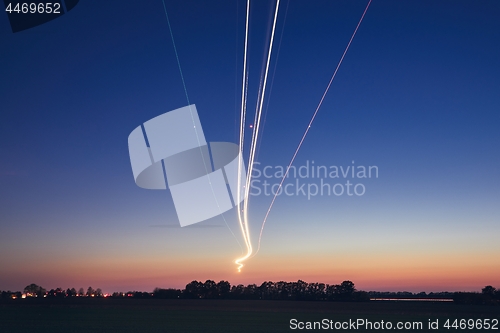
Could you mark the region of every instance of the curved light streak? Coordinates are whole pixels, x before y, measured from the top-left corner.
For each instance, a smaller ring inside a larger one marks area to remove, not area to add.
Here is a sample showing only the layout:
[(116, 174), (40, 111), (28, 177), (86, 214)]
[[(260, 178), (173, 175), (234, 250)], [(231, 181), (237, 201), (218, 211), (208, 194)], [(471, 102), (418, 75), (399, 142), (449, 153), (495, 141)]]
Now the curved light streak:
[(373, 0), (369, 0), (369, 1), (354, 31), (343, 53), (331, 78), (316, 108), (296, 149), (288, 165), (285, 173), (281, 180), (278, 188), (264, 217), (261, 228), (258, 241), (258, 246), (254, 256), (258, 253), (260, 249), (262, 236), (265, 225), (270, 212), (286, 178), (293, 163), (307, 135), (328, 92), (332, 83), (334, 80), (339, 69), (350, 46), (359, 28), (372, 1)]
[[(243, 265), (242, 263), (251, 256), (253, 251), (250, 239), (250, 234), (248, 216), (249, 194), (256, 149), (258, 138), (264, 98), (265, 94), (270, 61), (271, 57), (274, 38), (277, 19), (279, 8), (280, 0), (277, 0), (276, 5), (272, 29), (265, 70), (264, 78), (258, 101), (258, 105), (255, 116), (255, 121), (252, 136), (246, 181), (244, 190), (245, 190), (243, 205), (243, 218), (240, 217), (241, 211), (239, 208), (239, 220), (241, 229), (242, 229), (247, 247), (247, 254), (240, 258), (236, 259), (235, 263), (239, 265), (238, 270), (240, 272)], [(242, 106), (242, 118), (240, 122), (240, 131), (244, 129), (244, 109)], [(247, 29), (248, 27), (248, 20), (249, 0), (247, 6)], [(242, 132), (240, 132), (240, 148), (242, 148)], [(245, 52), (246, 50), (247, 34), (245, 37)], [(240, 169), (239, 170), (239, 176), (241, 176)], [(240, 188), (238, 188), (238, 193), (240, 192)], [(246, 34), (249, 32), (246, 29)]]
[[(245, 35), (244, 54), (243, 69), (242, 90), (241, 105), (240, 128), (239, 148), (242, 154), (244, 143), (245, 122), (246, 114), (247, 88), (248, 85), (247, 70), (248, 37), (249, 23), (249, 18), (250, 0), (247, 0), (246, 13)], [(248, 225), (245, 224), (244, 218), (241, 207), (241, 190), (242, 186), (241, 181), (243, 162), (241, 157), (238, 162), (238, 175), (237, 198), (238, 220), (247, 250), (247, 254), (244, 256), (235, 260), (235, 262), (238, 266), (239, 273), (244, 265), (240, 263), (246, 259), (252, 254), (252, 249), (248, 230)]]

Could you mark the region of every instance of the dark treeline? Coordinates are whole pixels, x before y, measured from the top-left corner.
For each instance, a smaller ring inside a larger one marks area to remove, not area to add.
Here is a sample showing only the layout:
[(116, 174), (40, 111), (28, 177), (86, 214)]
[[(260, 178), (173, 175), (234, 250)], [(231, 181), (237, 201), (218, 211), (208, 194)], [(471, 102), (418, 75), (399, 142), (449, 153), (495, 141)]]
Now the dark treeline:
[(461, 304), (483, 304), (500, 305), (500, 288), (496, 289), (491, 286), (487, 286), (483, 288), (481, 293), (459, 292), (454, 294), (453, 298), (454, 302)]
[(176, 299), (228, 299), (251, 300), (285, 300), (308, 301), (368, 301), (372, 298), (389, 298), (393, 299), (402, 298), (429, 298), (433, 299), (442, 298), (453, 299), (456, 303), (469, 304), (500, 304), (500, 291), (490, 286), (483, 288), (481, 293), (450, 292), (432, 293), (391, 292), (357, 291), (353, 282), (344, 280), (341, 284), (331, 285), (320, 283), (307, 283), (301, 280), (294, 282), (276, 282), (268, 281), (263, 283), (259, 286), (255, 284), (243, 285), (232, 285), (226, 281), (217, 282), (210, 280), (204, 282), (196, 281), (189, 282), (184, 289), (170, 289), (155, 288), (153, 292), (131, 291), (125, 292), (116, 292), (112, 294), (103, 294), (101, 290), (88, 287), (85, 291), (82, 287), (78, 291), (74, 288), (64, 289), (60, 288), (47, 290), (35, 284), (28, 285), (22, 292), (0, 291), (0, 298), (30, 298), (34, 297), (53, 298), (86, 297), (137, 298)]
[[(252, 299), (269, 300), (306, 300), (329, 301), (368, 301), (369, 297), (367, 292), (356, 290), (353, 282), (349, 281), (345, 281), (337, 285), (330, 285), (322, 283), (307, 283), (301, 280), (294, 282), (276, 282), (268, 281), (263, 283), (259, 286), (255, 284), (251, 284), (246, 286), (240, 284), (232, 286), (226, 281), (221, 281), (217, 283), (208, 279), (205, 283), (196, 281), (187, 284), (185, 289), (181, 291), (181, 296), (178, 297), (193, 299), (199, 298), (212, 299), (244, 299), (248, 300)], [(162, 289), (155, 289), (155, 295), (161, 296)]]
[(18, 291), (14, 292), (10, 291), (0, 291), (0, 298), (14, 298), (12, 299), (21, 298), (33, 298), (44, 297), (53, 298), (80, 297), (103, 297), (105, 296), (100, 288), (94, 290), (92, 287), (88, 287), (86, 291), (81, 287), (78, 291), (74, 288), (63, 289), (61, 288), (52, 289), (48, 291), (44, 288), (35, 284), (30, 284), (24, 288), (23, 292)]

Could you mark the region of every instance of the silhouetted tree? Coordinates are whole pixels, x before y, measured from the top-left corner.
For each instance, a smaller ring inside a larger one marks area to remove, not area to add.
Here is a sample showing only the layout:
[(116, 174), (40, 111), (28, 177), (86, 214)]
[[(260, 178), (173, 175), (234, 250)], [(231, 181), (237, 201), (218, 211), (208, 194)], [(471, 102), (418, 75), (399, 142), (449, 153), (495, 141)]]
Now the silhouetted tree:
[(147, 292), (133, 291), (129, 291), (126, 293), (127, 297), (138, 298), (143, 298), (141, 299), (148, 298), (152, 297), (152, 295), (151, 294)]
[(47, 293), (47, 297), (52, 297), (52, 298), (56, 297), (58, 298), (62, 298), (66, 297), (66, 295), (65, 291), (61, 288), (55, 288), (57, 289), (52, 289)]
[(184, 298), (201, 298), (204, 294), (204, 284), (195, 280), (187, 284), (183, 293)]
[(310, 283), (308, 286), (308, 290), (307, 292), (311, 299), (316, 300), (324, 300), (326, 295), (326, 285), (323, 283)]
[(260, 298), (263, 299), (273, 299), (274, 287), (274, 282), (270, 281), (266, 281), (268, 282), (263, 282), (259, 288), (260, 294)]
[(229, 282), (227, 281), (219, 281), (217, 284), (217, 288), (218, 298), (226, 299), (230, 297), (229, 296), (231, 290), (231, 286)]
[(303, 300), (307, 299), (307, 290), (308, 284), (302, 280), (298, 280), (298, 281), (291, 284), (291, 298), (297, 300)]
[(339, 293), (344, 294), (350, 294), (354, 293), (355, 289), (355, 287), (354, 283), (348, 280), (342, 282), (339, 287)]
[(326, 296), (327, 300), (331, 301), (336, 300), (337, 288), (338, 285), (327, 285), (326, 288)]
[[(370, 292), (358, 291), (352, 281), (347, 280), (337, 285), (327, 285), (323, 283), (307, 283), (301, 280), (294, 282), (281, 281), (277, 282), (267, 281), (258, 286), (254, 284), (233, 286), (227, 281), (220, 281), (216, 283), (212, 280), (207, 280), (203, 283), (195, 280), (187, 284), (185, 290), (175, 289), (163, 289), (157, 288), (152, 292), (130, 291), (126, 293), (113, 293), (112, 297), (123, 298), (191, 298), (224, 299), (262, 299), (285, 300), (322, 301), (368, 301), (371, 297), (378, 298), (453, 298), (457, 303), (472, 304), (500, 304), (500, 290), (490, 285), (483, 288), (481, 293), (454, 293), (444, 292), (427, 294), (423, 292), (418, 293), (404, 292)], [(23, 290), (26, 294), (35, 296), (60, 297), (72, 297), (76, 295), (102, 297), (102, 290), (88, 287), (86, 294), (81, 287), (78, 292), (73, 288), (64, 290), (60, 288), (52, 289), (47, 293), (44, 288), (32, 283)], [(0, 291), (0, 298), (21, 298), (20, 292)]]
[(43, 297), (43, 296), (46, 292), (46, 290), (40, 286), (37, 285), (33, 283), (25, 287), (23, 292), (29, 297)]
[(69, 287), (67, 292), (68, 296), (72, 297), (77, 295), (77, 292), (75, 288), (71, 288), (70, 290)]
[(368, 293), (369, 292), (361, 291), (355, 291), (352, 295), (352, 301), (361, 302), (363, 302), (370, 301), (370, 297)]
[(483, 295), (494, 296), (496, 292), (496, 290), (493, 286), (489, 285), (482, 289), (482, 293)]
[(155, 298), (168, 299), (175, 299), (180, 298), (182, 294), (181, 290), (177, 289), (165, 289), (155, 288), (153, 292), (153, 297)]
[(285, 300), (289, 298), (291, 295), (291, 290), (290, 285), (288, 282), (280, 281), (276, 283), (275, 282), (275, 286), (277, 297), (277, 299)]
[(496, 305), (500, 304), (500, 297), (498, 297), (498, 291), (490, 285), (483, 288), (481, 293), (461, 292), (454, 293), (453, 298), (454, 302), (461, 304), (481, 304)]
[(218, 298), (218, 291), (216, 282), (212, 280), (206, 280), (204, 284), (203, 285), (203, 291), (201, 294), (201, 298), (212, 299)]
[(87, 290), (86, 295), (88, 297), (90, 297), (94, 295), (95, 291), (92, 287), (89, 286)]
[(13, 292), (9, 290), (5, 291), (2, 291), (1, 294), (1, 298), (4, 299), (21, 298), (22, 295), (21, 292)]
[(245, 286), (241, 284), (239, 284), (239, 285), (231, 287), (231, 294), (232, 298), (237, 299), (241, 299), (243, 296), (245, 288)]
[(259, 297), (260, 292), (256, 284), (250, 284), (246, 286), (243, 291), (243, 299), (258, 299)]

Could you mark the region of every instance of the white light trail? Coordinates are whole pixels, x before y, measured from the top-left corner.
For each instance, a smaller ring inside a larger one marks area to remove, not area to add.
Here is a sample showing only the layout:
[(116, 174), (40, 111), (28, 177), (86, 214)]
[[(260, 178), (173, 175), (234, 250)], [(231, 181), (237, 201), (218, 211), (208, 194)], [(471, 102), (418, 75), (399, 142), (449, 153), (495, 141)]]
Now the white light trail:
[[(243, 153), (245, 125), (246, 113), (247, 89), (248, 84), (247, 71), (247, 62), (248, 40), (249, 20), (250, 0), (247, 0), (246, 13), (245, 38), (244, 51), (243, 72), (241, 105), (240, 128), (239, 151)], [(241, 208), (241, 197), (242, 187), (241, 180), (243, 164), (242, 158), (240, 158), (238, 162), (238, 175), (237, 198), (238, 220), (240, 227), (247, 249), (247, 253), (244, 257), (234, 260), (238, 267), (239, 272), (244, 265), (239, 262), (246, 259), (251, 255), (252, 251), (248, 226), (245, 223)]]
[[(343, 53), (331, 78), (325, 90), (307, 127), (295, 151), (284, 175), (281, 180), (278, 188), (264, 217), (261, 228), (258, 241), (258, 246), (254, 256), (259, 252), (261, 244), (261, 240), (265, 224), (276, 199), (278, 194), (279, 193), (293, 163), (307, 135), (328, 92), (332, 83), (335, 78), (338, 71), (349, 48), (357, 32), (359, 27), (363, 20), (372, 0), (369, 1), (354, 31)], [(248, 182), (246, 186), (249, 186)]]
[[(255, 116), (255, 120), (253, 128), (252, 139), (250, 149), (250, 155), (248, 165), (248, 170), (244, 189), (245, 193), (243, 201), (243, 219), (241, 219), (241, 210), (238, 204), (238, 211), (240, 226), (242, 230), (247, 248), (247, 253), (244, 257), (236, 259), (235, 263), (239, 265), (238, 270), (239, 272), (243, 266), (242, 262), (249, 258), (252, 254), (253, 251), (250, 239), (250, 234), (248, 218), (248, 213), (249, 193), (253, 168), (253, 165), (259, 133), (262, 110), (266, 87), (270, 61), (271, 56), (278, 13), (280, 0), (277, 0), (276, 5), (273, 24), (268, 52), (263, 84), (258, 99), (258, 105)], [(245, 103), (242, 102), (242, 117), (240, 123), (240, 149), (243, 149), (244, 127), (244, 122), (246, 99), (245, 95)], [(248, 24), (249, 0), (247, 1), (247, 27), (245, 39), (245, 65), (246, 63)], [(241, 162), (239, 162), (238, 182), (239, 186), (241, 185), (240, 181), (241, 177)], [(240, 194), (241, 188), (238, 186), (238, 195)], [(244, 73), (244, 83), (245, 81), (246, 73)]]
[[(173, 33), (168, 14), (165, 2), (165, 0), (162, 0), (164, 10), (169, 30), (177, 62), (187, 102), (191, 115), (191, 119), (193, 123), (193, 128), (195, 128), (195, 125), (193, 113), (191, 109), (191, 105), (182, 69)], [(204, 165), (205, 171), (208, 176), (209, 184), (210, 182), (211, 191), (223, 220), (226, 226), (229, 230), (233, 236), (240, 247), (241, 246), (236, 236), (231, 229), (228, 224), (224, 216), (216, 196), (212, 185), (210, 181), (210, 177), (208, 171), (207, 163), (203, 154), (201, 154), (202, 160)], [(200, 154), (201, 152), (201, 145), (197, 130), (195, 130), (196, 137), (198, 142), (198, 146), (200, 147)]]

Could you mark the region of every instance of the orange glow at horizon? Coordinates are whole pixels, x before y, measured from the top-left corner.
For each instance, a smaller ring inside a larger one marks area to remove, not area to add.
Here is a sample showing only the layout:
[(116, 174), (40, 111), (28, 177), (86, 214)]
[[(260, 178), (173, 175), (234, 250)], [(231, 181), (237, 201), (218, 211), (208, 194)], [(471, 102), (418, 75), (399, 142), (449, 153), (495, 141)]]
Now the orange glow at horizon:
[[(106, 292), (137, 290), (149, 291), (156, 287), (167, 288), (182, 288), (193, 280), (203, 281), (208, 280), (228, 280), (232, 285), (243, 284), (260, 284), (265, 281), (292, 281), (321, 282), (329, 284), (336, 284), (346, 280), (352, 280), (360, 290), (399, 291), (478, 291), (486, 285), (500, 286), (500, 264), (496, 263), (494, 254), (478, 256), (413, 255), (407, 258), (403, 255), (381, 256), (377, 254), (368, 255), (334, 256), (328, 255), (300, 256), (296, 255), (280, 256), (265, 256), (257, 257), (246, 265), (246, 270), (241, 273), (234, 272), (234, 268), (227, 264), (231, 262), (230, 255), (225, 258), (174, 258), (166, 259), (154, 258), (147, 260), (140, 258), (96, 258), (92, 260), (61, 264), (57, 262), (36, 265), (18, 272), (23, 276), (31, 276), (21, 283), (26, 284), (35, 282), (47, 287), (85, 287), (89, 285), (102, 288)], [(40, 281), (34, 281), (32, 277), (37, 276)]]

